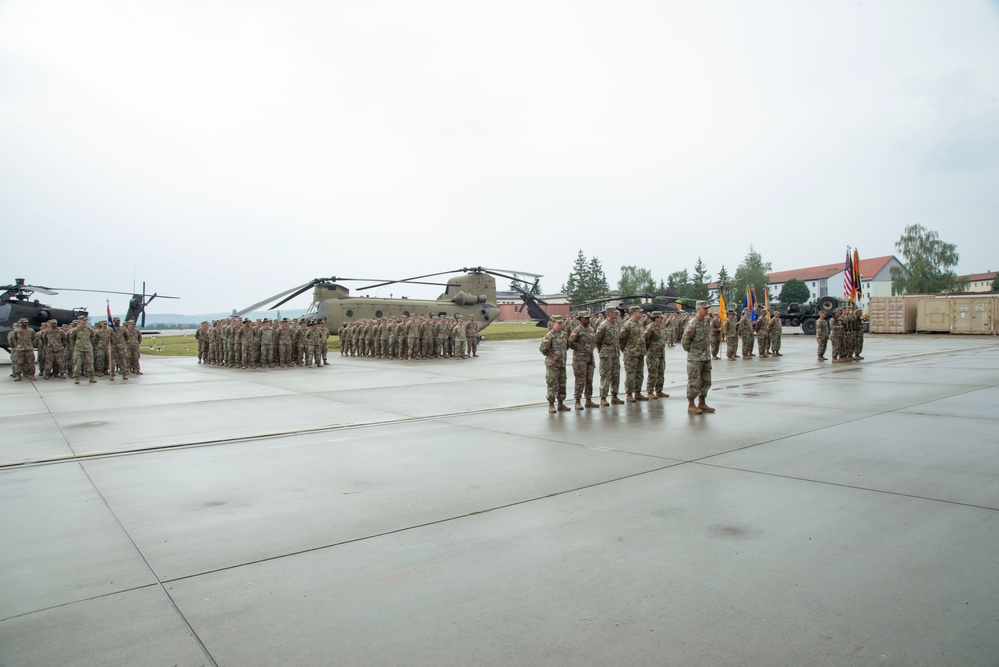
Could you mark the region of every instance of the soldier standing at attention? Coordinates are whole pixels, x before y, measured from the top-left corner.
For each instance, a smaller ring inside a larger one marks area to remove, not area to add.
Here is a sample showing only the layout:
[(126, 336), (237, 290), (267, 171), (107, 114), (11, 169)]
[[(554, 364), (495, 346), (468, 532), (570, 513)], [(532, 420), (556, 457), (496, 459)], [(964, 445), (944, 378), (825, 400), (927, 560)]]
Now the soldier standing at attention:
[(562, 328), (562, 316), (555, 315), (551, 317), (552, 327), (545, 336), (540, 344), (539, 349), (545, 356), (548, 410), (551, 414), (556, 412), (555, 402), (558, 401), (557, 411), (567, 411), (571, 410), (564, 404), (566, 393), (566, 358), (567, 340)]
[(59, 378), (65, 378), (65, 370), (64, 366), (65, 354), (65, 335), (58, 327), (57, 320), (49, 320), (46, 325), (44, 342), (46, 349), (47, 366), (39, 371), (44, 373), (45, 378), (55, 375)]
[(90, 383), (95, 383), (93, 360), (93, 343), (92, 330), (86, 326), (86, 319), (81, 316), (77, 321), (76, 327), (71, 332), (71, 339), (74, 350), (74, 374), (75, 384), (79, 384), (81, 373), (88, 374)]
[(593, 352), (596, 345), (596, 333), (590, 325), (590, 311), (579, 311), (577, 316), (579, 323), (568, 336), (568, 347), (573, 350), (573, 357), (572, 361), (574, 376), (574, 408), (581, 411), (584, 407), (580, 400), (585, 396), (585, 408), (596, 408), (600, 406), (592, 401), (592, 384), (595, 367)]
[[(456, 323), (453, 328), (454, 342), (454, 358), (467, 359), (467, 334), (465, 325), (462, 320), (462, 315), (456, 316)], [(564, 397), (564, 379), (563, 381), (563, 399)], [(565, 355), (563, 346), (563, 361)]]
[(854, 358), (857, 360), (862, 360), (863, 358), (860, 353), (862, 352), (864, 339), (864, 324), (861, 310), (857, 310), (857, 315), (854, 346), (853, 345)]
[(782, 332), (782, 322), (780, 316), (773, 317), (772, 315), (770, 325), (770, 339), (772, 354), (774, 356), (784, 356), (780, 353)]
[(735, 359), (738, 353), (738, 324), (737, 324), (734, 311), (728, 310), (727, 317), (723, 329), (723, 334), (725, 338), (726, 346), (727, 359), (731, 360)]
[(619, 335), (624, 356), (626, 402), (647, 401), (647, 397), (641, 394), (644, 377), (645, 351), (644, 327), (639, 323), (642, 316), (641, 306), (634, 305), (629, 308), (629, 318), (622, 327)]
[(22, 381), (22, 376), (27, 375), (30, 380), (35, 380), (35, 358), (33, 346), (35, 333), (29, 326), (28, 318), (21, 318), (18, 323), (18, 327), (12, 329), (8, 336), (8, 342), (10, 346), (12, 363), (14, 370), (14, 381)]
[(274, 368), (275, 364), (274, 353), (275, 333), (272, 327), (269, 319), (265, 319), (260, 329), (260, 366)]
[(470, 355), (477, 358), (477, 335), (478, 327), (473, 316), (466, 326), (466, 334), (468, 341), (468, 347)]
[[(711, 362), (709, 346), (710, 326), (707, 316), (709, 305), (707, 301), (697, 301), (697, 315), (686, 326), (680, 343), (687, 354), (687, 369), (688, 381), (686, 394), (688, 399), (688, 414), (714, 413), (715, 409), (708, 406), (705, 401), (711, 382)], [(698, 399), (696, 406), (694, 399)]]
[(753, 357), (753, 347), (754, 343), (753, 328), (753, 323), (749, 309), (743, 310), (743, 315), (738, 324), (738, 332), (742, 342), (742, 358), (746, 359)]
[[(618, 322), (619, 314), (615, 307), (605, 308), (606, 318), (599, 326), (596, 333), (596, 342), (600, 364), (600, 406), (607, 406), (611, 404), (622, 404), (625, 402), (618, 398), (618, 393), (620, 378), (620, 342), (619, 338), (620, 326)], [(608, 393), (611, 397), (611, 403), (607, 402)]]
[(821, 311), (816, 322), (817, 359), (817, 361), (821, 361), (826, 360), (825, 354), (829, 337), (829, 324), (827, 320), (825, 311)]
[(208, 363), (209, 359), (209, 344), (210, 332), (207, 321), (203, 321), (199, 327), (195, 332), (195, 337), (198, 344), (198, 364)]
[(720, 315), (711, 316), (710, 342), (711, 356), (713, 360), (718, 360), (721, 358), (718, 355), (720, 349), (722, 334), (722, 327)]
[(665, 368), (665, 343), (666, 337), (663, 322), (663, 314), (659, 311), (653, 311), (650, 315), (651, 321), (645, 328), (644, 332), (647, 354), (646, 358), (647, 370), (647, 394), (649, 399), (668, 398), (669, 394), (663, 393)]
[(830, 338), (832, 346), (832, 362), (835, 363), (842, 361), (843, 347), (842, 343), (843, 339), (843, 324), (841, 320), (841, 310), (837, 308), (834, 312), (834, 316), (830, 328), (831, 329)]
[(758, 352), (760, 358), (766, 358), (770, 356), (768, 351), (770, 346), (769, 329), (770, 315), (768, 309), (762, 309), (758, 317), (757, 324)]

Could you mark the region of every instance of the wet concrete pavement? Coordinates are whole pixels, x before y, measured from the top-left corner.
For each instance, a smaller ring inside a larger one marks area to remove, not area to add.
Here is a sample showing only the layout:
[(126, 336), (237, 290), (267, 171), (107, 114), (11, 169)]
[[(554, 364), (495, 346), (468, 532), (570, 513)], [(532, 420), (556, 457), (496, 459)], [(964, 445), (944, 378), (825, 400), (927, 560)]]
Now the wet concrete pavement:
[(680, 347), (668, 350), (667, 399), (549, 416), (545, 408), (542, 360), (535, 342), (486, 342), (478, 360), (395, 361), (331, 358), (331, 368), (242, 371), (200, 366), (193, 359), (144, 357), (142, 377), (75, 387), (70, 381), (0, 382), (4, 434), (0, 448), (0, 527), (6, 539), (0, 558), (0, 664), (358, 665), (665, 664), (692, 665), (994, 665), (999, 654), (999, 411), (999, 345), (991, 338), (949, 336), (871, 336), (862, 363), (816, 364), (813, 339), (785, 335), (783, 358), (714, 362), (713, 415), (686, 415)]

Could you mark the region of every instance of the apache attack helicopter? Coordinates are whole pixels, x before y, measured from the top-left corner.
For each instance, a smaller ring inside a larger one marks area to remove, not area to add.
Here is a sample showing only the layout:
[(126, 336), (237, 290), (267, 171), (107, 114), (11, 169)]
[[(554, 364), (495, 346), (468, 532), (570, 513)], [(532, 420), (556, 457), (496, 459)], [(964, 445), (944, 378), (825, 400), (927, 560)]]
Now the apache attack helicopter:
[(102, 290), (90, 290), (70, 288), (54, 288), (25, 284), (24, 278), (17, 278), (13, 285), (0, 286), (3, 291), (0, 295), (0, 347), (9, 351), (7, 344), (7, 334), (23, 317), (28, 319), (30, 328), (36, 331), (46, 322), (55, 318), (59, 325), (72, 323), (81, 316), (88, 317), (88, 312), (85, 308), (62, 309), (53, 307), (30, 298), (35, 292), (53, 296), (61, 291), (73, 291), (128, 295), (131, 297), (125, 321), (141, 319), (140, 328), (145, 326), (145, 308), (154, 298), (168, 298), (175, 299), (179, 297), (154, 294), (146, 296), (144, 282), (142, 294)]
[[(496, 304), (496, 282), (494, 276), (518, 280), (519, 276), (542, 277), (536, 274), (475, 267), (445, 271), (397, 280), (385, 280), (336, 277), (318, 278), (275, 295), (234, 313), (232, 317), (240, 317), (276, 301), (268, 308), (273, 310), (308, 290), (313, 288), (313, 302), (304, 317), (308, 320), (324, 319), (330, 334), (336, 334), (342, 324), (390, 317), (425, 316), (435, 315), (446, 316), (462, 315), (464, 321), (474, 320), (482, 331), (498, 317), (500, 310)], [(359, 292), (399, 283), (443, 286), (446, 290), (434, 300), (422, 300), (403, 298), (384, 298), (365, 296), (351, 296), (348, 289), (338, 283), (348, 281), (378, 282), (358, 288)], [(422, 281), (423, 279), (453, 273), (464, 274), (450, 278), (446, 283)]]

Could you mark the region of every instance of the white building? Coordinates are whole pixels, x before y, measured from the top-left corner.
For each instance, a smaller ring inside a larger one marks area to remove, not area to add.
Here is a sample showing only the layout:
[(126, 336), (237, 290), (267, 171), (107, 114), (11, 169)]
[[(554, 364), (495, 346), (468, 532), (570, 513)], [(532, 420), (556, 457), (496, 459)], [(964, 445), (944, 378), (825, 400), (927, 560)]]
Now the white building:
[[(768, 289), (771, 301), (777, 300), (784, 285), (788, 280), (797, 279), (805, 283), (810, 292), (809, 301), (815, 301), (823, 297), (832, 296), (842, 300), (844, 293), (844, 260), (837, 263), (770, 273)], [(891, 267), (905, 268), (903, 264), (894, 256), (884, 256), (860, 260), (860, 269), (862, 296), (858, 301), (859, 307), (865, 308), (870, 297), (892, 296)], [(711, 298), (716, 299), (719, 291), (717, 283), (710, 283), (709, 288)], [(762, 294), (757, 297), (762, 301)]]

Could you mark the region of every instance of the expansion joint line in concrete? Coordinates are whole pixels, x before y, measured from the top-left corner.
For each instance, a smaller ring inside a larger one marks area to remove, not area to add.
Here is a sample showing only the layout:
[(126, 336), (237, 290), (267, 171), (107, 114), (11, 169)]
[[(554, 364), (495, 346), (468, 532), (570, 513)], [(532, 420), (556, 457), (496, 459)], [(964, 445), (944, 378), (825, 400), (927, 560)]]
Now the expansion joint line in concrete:
[(81, 463), (80, 468), (98, 496), (128, 542), (158, 585), (159, 589), (166, 598), (178, 616), (200, 647), (212, 667), (219, 666), (193, 627), (178, 606), (163, 583), (160, 579), (111, 506), (98, 486), (91, 477), (85, 467)]

